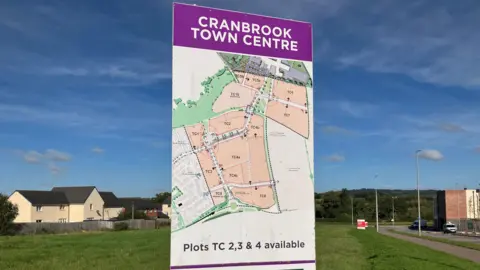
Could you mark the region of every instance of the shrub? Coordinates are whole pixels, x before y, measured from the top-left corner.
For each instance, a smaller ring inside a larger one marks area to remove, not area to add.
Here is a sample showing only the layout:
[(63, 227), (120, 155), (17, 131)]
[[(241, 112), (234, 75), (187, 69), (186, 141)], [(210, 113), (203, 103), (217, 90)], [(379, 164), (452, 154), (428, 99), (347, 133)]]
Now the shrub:
[(117, 231), (121, 231), (128, 230), (129, 228), (129, 227), (128, 223), (124, 222), (117, 222), (119, 223), (114, 223), (114, 230)]
[(56, 231), (46, 228), (42, 228), (38, 230), (37, 229), (36, 234), (54, 234), (55, 232)]
[(155, 229), (158, 229), (170, 226), (171, 224), (170, 220), (166, 219), (166, 220), (157, 219), (159, 220), (156, 220), (155, 225)]
[(0, 193), (0, 235), (10, 235), (15, 234), (15, 226), (13, 222), (17, 216), (18, 214), (18, 210), (17, 206), (12, 204), (8, 199), (8, 196), (4, 195)]
[[(120, 213), (118, 217), (117, 216), (118, 220), (131, 220), (132, 216), (132, 214), (131, 210), (127, 210), (127, 211)], [(134, 219), (146, 219), (147, 217), (147, 215), (142, 211), (135, 211), (134, 215)]]

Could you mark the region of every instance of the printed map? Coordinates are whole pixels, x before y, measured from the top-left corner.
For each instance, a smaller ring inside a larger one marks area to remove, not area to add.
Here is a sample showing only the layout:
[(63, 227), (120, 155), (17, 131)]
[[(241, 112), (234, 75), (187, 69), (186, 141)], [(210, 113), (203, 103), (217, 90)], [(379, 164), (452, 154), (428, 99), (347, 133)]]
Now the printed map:
[[(282, 207), (282, 199), (277, 192), (282, 183), (274, 173), (269, 142), (272, 137), (282, 138), (284, 133), (270, 130), (270, 123), (283, 126), (305, 142), (302, 151), (309, 157), (307, 143), (312, 134), (308, 91), (312, 89), (312, 79), (303, 62), (225, 53), (216, 54), (224, 62), (224, 67), (202, 81), (203, 90), (196, 101), (174, 96), (172, 147), (173, 156), (172, 165), (173, 184), (172, 191), (172, 231), (178, 231), (198, 223), (205, 222), (230, 214), (243, 215), (251, 211), (261, 211), (272, 215), (295, 210)], [(313, 171), (309, 168), (310, 179), (294, 179), (298, 181), (313, 181)], [(292, 173), (300, 168), (288, 168)]]

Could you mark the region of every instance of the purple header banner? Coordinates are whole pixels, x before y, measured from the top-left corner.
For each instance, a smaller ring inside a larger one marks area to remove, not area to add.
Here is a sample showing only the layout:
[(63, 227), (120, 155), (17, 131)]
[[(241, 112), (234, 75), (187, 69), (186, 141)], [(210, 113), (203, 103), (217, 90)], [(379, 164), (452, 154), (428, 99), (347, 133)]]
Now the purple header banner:
[(184, 4), (173, 3), (173, 45), (178, 46), (255, 55), (305, 61), (312, 61), (312, 25), (308, 23), (262, 16)]

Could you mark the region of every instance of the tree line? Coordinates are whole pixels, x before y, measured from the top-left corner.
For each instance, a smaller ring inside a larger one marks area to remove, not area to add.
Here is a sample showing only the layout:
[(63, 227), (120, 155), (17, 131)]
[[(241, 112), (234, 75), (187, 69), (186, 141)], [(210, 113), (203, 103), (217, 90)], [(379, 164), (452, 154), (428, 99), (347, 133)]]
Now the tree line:
[[(334, 221), (349, 221), (353, 218), (365, 219), (371, 221), (375, 220), (376, 216), (375, 197), (375, 190), (371, 189), (365, 189), (353, 190), (343, 189), (339, 191), (331, 191), (323, 193), (315, 193), (315, 215), (317, 219), (324, 219)], [(379, 221), (391, 221), (395, 212), (395, 221), (414, 221), (417, 217), (417, 195), (415, 190), (378, 190), (378, 199)], [(18, 208), (9, 202), (7, 195), (0, 194), (0, 235), (7, 235), (13, 233), (15, 227), (13, 222), (18, 214)], [(433, 215), (434, 199), (436, 194), (435, 190), (421, 191), (421, 206), (422, 218), (428, 220), (433, 220)], [(171, 192), (162, 192), (155, 195), (151, 200), (162, 205), (171, 196)], [(125, 219), (131, 218), (131, 212), (122, 213)], [(135, 218), (141, 218), (145, 214), (139, 213), (134, 213)]]
[[(316, 218), (323, 219), (328, 219), (338, 221), (350, 221), (353, 215), (353, 219), (364, 219), (372, 221), (376, 220), (376, 198), (374, 189), (367, 189), (353, 190), (343, 189), (341, 190), (315, 194), (315, 200)], [(412, 221), (416, 219), (418, 215), (417, 200), (417, 194), (416, 190), (378, 190), (378, 212), (380, 221), (391, 221), (395, 215), (395, 221)], [(436, 195), (436, 190), (421, 191), (420, 201), (421, 207), (422, 219), (433, 220), (434, 216), (434, 199)]]
[[(322, 193), (315, 193), (315, 214), (317, 219), (327, 219), (337, 221), (350, 221), (352, 217), (352, 211), (354, 219), (364, 219), (373, 221), (376, 217), (375, 208), (375, 189), (355, 189), (353, 190), (343, 189), (339, 191), (330, 191)], [(391, 190), (381, 189), (376, 192), (378, 192), (379, 220), (384, 221), (391, 221), (395, 211), (395, 221), (412, 221), (416, 219), (418, 215), (417, 204), (417, 190)], [(421, 193), (421, 208), (422, 218), (428, 220), (433, 220), (434, 199), (436, 195), (437, 190), (423, 190)], [(159, 203), (163, 203), (170, 195), (169, 191), (156, 194), (152, 200)]]

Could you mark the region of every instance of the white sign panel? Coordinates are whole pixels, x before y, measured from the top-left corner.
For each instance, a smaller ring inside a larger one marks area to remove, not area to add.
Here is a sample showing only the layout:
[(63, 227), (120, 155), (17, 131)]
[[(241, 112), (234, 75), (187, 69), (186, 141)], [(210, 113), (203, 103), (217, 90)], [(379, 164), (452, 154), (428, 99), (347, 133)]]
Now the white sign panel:
[(174, 4), (173, 76), (172, 179), (172, 214), (171, 269), (236, 269), (240, 270), (271, 269), (315, 269), (315, 220), (313, 158), (313, 137), (312, 34), (311, 24), (188, 5)]

